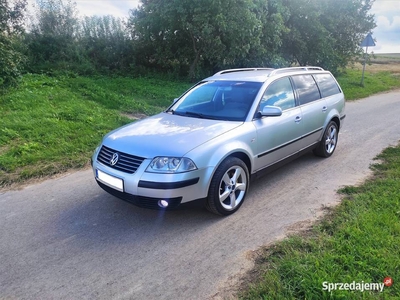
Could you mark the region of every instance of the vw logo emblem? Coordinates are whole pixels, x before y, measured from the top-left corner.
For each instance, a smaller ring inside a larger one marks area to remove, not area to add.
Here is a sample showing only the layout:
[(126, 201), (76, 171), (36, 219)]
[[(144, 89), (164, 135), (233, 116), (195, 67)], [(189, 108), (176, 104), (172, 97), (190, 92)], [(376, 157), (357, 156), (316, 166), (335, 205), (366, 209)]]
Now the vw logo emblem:
[(110, 165), (113, 166), (118, 162), (119, 157), (118, 153), (114, 153), (111, 159), (110, 160)]

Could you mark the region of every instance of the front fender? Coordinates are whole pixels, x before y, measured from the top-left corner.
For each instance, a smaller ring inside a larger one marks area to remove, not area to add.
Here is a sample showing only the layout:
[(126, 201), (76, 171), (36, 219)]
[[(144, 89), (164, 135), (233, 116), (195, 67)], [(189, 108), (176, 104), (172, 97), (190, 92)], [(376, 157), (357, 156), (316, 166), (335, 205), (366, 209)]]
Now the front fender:
[(235, 129), (209, 141), (197, 147), (186, 154), (185, 156), (193, 160), (199, 169), (207, 169), (205, 180), (208, 182), (207, 187), (208, 187), (217, 168), (221, 163), (224, 160), (228, 157), (237, 154), (244, 155), (249, 159), (245, 163), (249, 164), (249, 173), (251, 174), (254, 163), (256, 148), (256, 130), (254, 126), (251, 122), (245, 122), (243, 125)]

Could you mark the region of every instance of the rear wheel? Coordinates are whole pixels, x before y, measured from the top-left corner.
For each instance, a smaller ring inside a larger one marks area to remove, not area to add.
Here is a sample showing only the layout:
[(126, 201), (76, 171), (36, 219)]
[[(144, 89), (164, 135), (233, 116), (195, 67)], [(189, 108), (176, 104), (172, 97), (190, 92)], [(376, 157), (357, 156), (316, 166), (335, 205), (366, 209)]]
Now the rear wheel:
[(246, 164), (238, 158), (234, 157), (229, 157), (220, 164), (215, 173), (211, 181), (206, 204), (206, 208), (213, 213), (226, 216), (236, 212), (242, 204), (245, 198), (249, 184), (249, 173)]
[(326, 158), (331, 156), (336, 148), (338, 140), (338, 127), (335, 121), (330, 121), (325, 131), (322, 139), (318, 146), (314, 150), (314, 154), (318, 155), (316, 156), (326, 157)]

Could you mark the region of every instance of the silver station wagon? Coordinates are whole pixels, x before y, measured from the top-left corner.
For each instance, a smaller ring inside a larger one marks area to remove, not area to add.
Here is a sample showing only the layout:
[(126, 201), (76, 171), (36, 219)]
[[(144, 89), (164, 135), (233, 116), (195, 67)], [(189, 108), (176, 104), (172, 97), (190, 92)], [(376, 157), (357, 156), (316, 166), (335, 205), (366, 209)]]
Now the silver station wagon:
[(170, 209), (192, 200), (202, 200), (209, 211), (221, 215), (229, 215), (237, 211), (242, 204), (249, 189), (250, 180), (312, 149), (317, 156), (330, 157), (337, 146), (338, 134), (344, 119), (345, 100), (342, 90), (331, 73), (318, 67), (295, 67), (279, 69), (253, 68), (225, 70), (201, 81), (175, 100), (171, 106), (161, 113), (127, 125), (108, 133), (93, 154), (92, 163), (95, 179), (103, 189), (113, 195), (142, 207), (162, 209)]

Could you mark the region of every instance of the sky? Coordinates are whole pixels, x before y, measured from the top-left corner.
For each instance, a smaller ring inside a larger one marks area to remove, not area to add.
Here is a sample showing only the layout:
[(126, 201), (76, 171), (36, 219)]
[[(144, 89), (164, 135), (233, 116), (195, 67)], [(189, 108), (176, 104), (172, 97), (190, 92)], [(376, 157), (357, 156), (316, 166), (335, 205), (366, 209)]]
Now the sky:
[[(372, 31), (372, 35), (376, 42), (376, 46), (368, 49), (369, 54), (372, 51), (376, 53), (400, 53), (400, 0), (376, 0), (370, 13), (375, 14), (375, 20), (377, 27)], [(138, 7), (140, 0), (75, 0), (80, 16), (101, 15), (111, 15), (124, 18), (128, 16), (130, 9), (134, 9)], [(30, 0), (28, 1), (32, 2), (35, 0)]]
[(400, 53), (400, 0), (376, 0), (372, 8), (371, 13), (375, 14), (375, 20), (377, 27), (372, 31), (372, 35), (376, 42), (376, 46), (369, 49), (376, 53)]
[(140, 0), (71, 0), (77, 4), (77, 8), (81, 16), (100, 15), (112, 15), (116, 17), (121, 17), (123, 18), (128, 17), (129, 11), (130, 9), (134, 9), (138, 7)]

